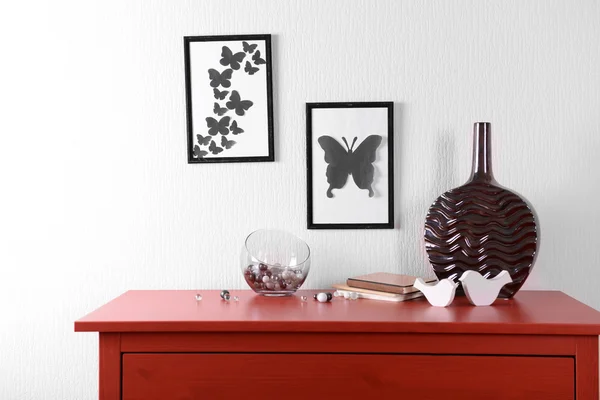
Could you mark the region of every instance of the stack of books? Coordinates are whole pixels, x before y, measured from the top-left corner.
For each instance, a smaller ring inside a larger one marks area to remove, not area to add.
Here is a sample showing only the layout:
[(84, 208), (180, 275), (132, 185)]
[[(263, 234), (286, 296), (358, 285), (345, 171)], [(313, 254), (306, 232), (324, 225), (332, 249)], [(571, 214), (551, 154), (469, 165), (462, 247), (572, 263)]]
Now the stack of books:
[[(344, 296), (350, 296), (351, 293), (356, 293), (358, 298), (398, 302), (409, 300), (423, 296), (419, 290), (413, 287), (415, 281), (417, 277), (416, 276), (379, 272), (355, 277), (347, 279), (346, 284), (335, 284), (331, 286)], [(436, 281), (436, 278), (423, 278), (427, 283)]]

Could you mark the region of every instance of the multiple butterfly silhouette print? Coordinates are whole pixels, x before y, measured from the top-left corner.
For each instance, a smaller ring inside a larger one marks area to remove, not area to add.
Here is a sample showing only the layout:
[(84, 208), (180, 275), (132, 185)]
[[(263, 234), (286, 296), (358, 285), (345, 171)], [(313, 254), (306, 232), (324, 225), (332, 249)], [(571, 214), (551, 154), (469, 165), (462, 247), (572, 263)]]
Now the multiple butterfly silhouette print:
[[(244, 99), (238, 90), (233, 89), (231, 81), (234, 73), (244, 73), (251, 76), (256, 74), (266, 62), (262, 57), (257, 45), (242, 40), (242, 51), (235, 52), (228, 46), (222, 46), (220, 65), (227, 68), (221, 71), (213, 68), (208, 69), (209, 86), (213, 89), (214, 105), (212, 115), (205, 118), (207, 135), (196, 134), (197, 144), (194, 145), (193, 154), (194, 158), (202, 158), (210, 154), (219, 155), (224, 151), (232, 148), (238, 142), (226, 138), (229, 134), (239, 135), (245, 132), (238, 123), (255, 104), (252, 100)], [(219, 147), (217, 140), (219, 134), (221, 138)], [(243, 72), (241, 69), (244, 64)]]

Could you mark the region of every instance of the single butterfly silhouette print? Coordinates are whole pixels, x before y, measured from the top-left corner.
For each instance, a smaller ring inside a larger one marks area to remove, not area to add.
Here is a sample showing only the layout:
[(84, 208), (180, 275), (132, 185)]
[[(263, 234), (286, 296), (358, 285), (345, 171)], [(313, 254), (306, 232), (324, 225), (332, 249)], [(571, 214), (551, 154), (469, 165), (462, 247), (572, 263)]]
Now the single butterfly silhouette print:
[(226, 102), (226, 107), (231, 110), (235, 110), (235, 113), (240, 116), (243, 116), (248, 109), (253, 106), (253, 102), (249, 100), (241, 100), (239, 93), (237, 91), (233, 90), (229, 98), (230, 101)]
[(257, 50), (253, 56), (252, 55), (252, 60), (253, 60), (255, 65), (267, 64), (266, 63), (266, 61), (264, 59), (260, 58), (260, 51)]
[(222, 50), (220, 64), (224, 66), (228, 65), (234, 70), (238, 70), (240, 67), (240, 63), (242, 62), (246, 55), (244, 52), (239, 52), (234, 54), (229, 47), (223, 45)]
[(253, 44), (251, 45), (244, 41), (242, 43), (244, 52), (246, 52), (252, 54), (258, 45), (257, 44)]
[(215, 102), (214, 105), (214, 110), (213, 108), (214, 113), (220, 116), (224, 115), (228, 110), (227, 108), (221, 108), (217, 102)]
[(208, 133), (209, 135), (214, 136), (219, 133), (223, 135), (228, 135), (229, 131), (228, 127), (230, 122), (230, 118), (231, 117), (227, 116), (222, 118), (218, 121), (211, 117), (206, 117), (207, 127), (209, 128)]
[(224, 149), (217, 146), (216, 145), (214, 141), (212, 141), (209, 147), (210, 152), (215, 155), (216, 155), (222, 152), (223, 150)]
[(230, 80), (233, 72), (232, 69), (226, 69), (220, 73), (214, 69), (209, 69), (208, 72), (210, 80), (210, 86), (214, 88), (221, 86), (227, 88), (231, 86)]
[(249, 61), (246, 61), (244, 71), (248, 73), (250, 75), (252, 75), (260, 70), (256, 67), (253, 67)]
[(201, 150), (199, 146), (197, 145), (194, 146), (194, 152), (193, 150), (194, 157), (198, 158), (202, 158), (207, 155), (208, 155), (208, 152), (206, 151)]
[(214, 97), (215, 99), (220, 100), (224, 100), (227, 96), (229, 93), (229, 91), (219, 91), (219, 90), (215, 88), (213, 89)]
[(205, 146), (209, 144), (210, 143), (212, 139), (211, 136), (203, 136), (199, 134), (197, 134), (198, 143), (201, 145)]
[(224, 136), (222, 136), (221, 139), (221, 145), (226, 149), (230, 149), (235, 143), (236, 145), (236, 141), (230, 140), (226, 140), (228, 139)]
[(244, 132), (244, 130), (238, 127), (237, 123), (238, 122), (234, 120), (229, 128), (231, 132), (233, 135), (237, 135)]
[(325, 161), (328, 165), (326, 171), (327, 182), (330, 184), (326, 194), (328, 198), (334, 197), (331, 189), (340, 189), (344, 187), (347, 181), (348, 175), (352, 175), (354, 181), (358, 188), (369, 190), (369, 197), (373, 197), (374, 193), (372, 186), (374, 178), (374, 168), (372, 164), (376, 158), (376, 151), (382, 141), (382, 137), (378, 135), (370, 135), (353, 151), (354, 146), (357, 140), (357, 136), (353, 139), (352, 146), (349, 146), (345, 137), (341, 137), (346, 147), (346, 150), (335, 138), (325, 135), (318, 138), (318, 142), (325, 152)]

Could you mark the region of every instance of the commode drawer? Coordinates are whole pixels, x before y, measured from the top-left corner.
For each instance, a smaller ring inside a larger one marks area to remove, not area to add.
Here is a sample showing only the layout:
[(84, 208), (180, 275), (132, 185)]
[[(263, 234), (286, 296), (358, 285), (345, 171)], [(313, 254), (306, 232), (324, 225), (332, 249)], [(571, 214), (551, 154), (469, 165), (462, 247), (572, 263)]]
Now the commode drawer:
[(348, 354), (273, 354), (251, 353), (222, 354), (186, 353), (129, 353), (123, 355), (123, 400), (276, 399), (320, 400), (327, 397), (345, 399), (387, 398), (392, 399), (523, 399), (566, 400), (574, 398), (574, 359), (567, 357), (425, 355)]

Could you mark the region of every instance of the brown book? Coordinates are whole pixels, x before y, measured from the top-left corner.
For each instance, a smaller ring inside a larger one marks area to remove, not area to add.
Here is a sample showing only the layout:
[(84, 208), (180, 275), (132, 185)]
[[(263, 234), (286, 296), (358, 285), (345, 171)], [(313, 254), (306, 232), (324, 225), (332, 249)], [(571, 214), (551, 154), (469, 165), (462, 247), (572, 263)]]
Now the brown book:
[[(347, 279), (347, 285), (351, 287), (378, 291), (397, 294), (403, 294), (412, 293), (418, 290), (413, 287), (415, 281), (417, 277), (406, 275), (382, 272), (378, 272)], [(436, 278), (431, 278), (427, 279), (423, 279), (427, 282), (432, 282), (436, 281)]]

